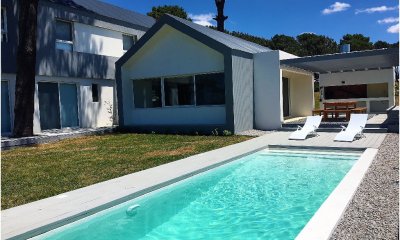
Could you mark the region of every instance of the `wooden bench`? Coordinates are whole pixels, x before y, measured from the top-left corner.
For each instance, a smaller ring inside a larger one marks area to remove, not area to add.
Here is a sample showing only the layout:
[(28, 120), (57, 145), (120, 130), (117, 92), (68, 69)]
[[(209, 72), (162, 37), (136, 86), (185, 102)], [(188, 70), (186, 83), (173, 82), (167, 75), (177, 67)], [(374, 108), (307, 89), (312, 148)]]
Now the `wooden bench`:
[(367, 109), (366, 107), (356, 107), (358, 108), (351, 109), (351, 113), (366, 113)]
[(333, 113), (335, 116), (335, 118), (338, 118), (338, 116), (340, 113), (344, 113), (346, 116), (346, 121), (349, 121), (350, 119), (350, 115), (352, 110), (342, 109), (338, 110), (332, 109), (325, 109), (327, 110), (323, 110), (323, 119), (326, 120), (328, 119), (328, 114), (331, 113), (333, 117)]
[(313, 116), (317, 115), (322, 116), (323, 115), (323, 111), (325, 110), (319, 109), (314, 109), (313, 111), (312, 109), (312, 114)]

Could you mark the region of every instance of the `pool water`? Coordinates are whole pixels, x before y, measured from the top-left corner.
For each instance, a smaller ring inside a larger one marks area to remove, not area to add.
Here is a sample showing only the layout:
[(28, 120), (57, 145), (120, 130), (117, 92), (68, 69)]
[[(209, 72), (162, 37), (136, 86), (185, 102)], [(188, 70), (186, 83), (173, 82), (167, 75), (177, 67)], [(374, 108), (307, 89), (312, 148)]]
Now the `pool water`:
[[(309, 152), (281, 150), (262, 150), (219, 167), (122, 204), (34, 238), (37, 239), (142, 239), (267, 239), (294, 239), (349, 170), (359, 157), (361, 153), (315, 152)], [(126, 211), (129, 206), (140, 205), (128, 215)]]

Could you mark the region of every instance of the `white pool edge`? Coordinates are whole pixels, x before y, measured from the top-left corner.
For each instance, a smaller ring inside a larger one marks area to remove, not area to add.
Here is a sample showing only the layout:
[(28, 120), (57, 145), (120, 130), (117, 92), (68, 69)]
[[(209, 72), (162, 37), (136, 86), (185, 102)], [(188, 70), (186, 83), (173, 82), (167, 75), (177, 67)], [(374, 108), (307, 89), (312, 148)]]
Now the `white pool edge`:
[(306, 225), (298, 235), (297, 234), (296, 240), (320, 240), (329, 239), (334, 230), (339, 222), (353, 197), (375, 157), (379, 149), (367, 148), (338, 185), (324, 202)]

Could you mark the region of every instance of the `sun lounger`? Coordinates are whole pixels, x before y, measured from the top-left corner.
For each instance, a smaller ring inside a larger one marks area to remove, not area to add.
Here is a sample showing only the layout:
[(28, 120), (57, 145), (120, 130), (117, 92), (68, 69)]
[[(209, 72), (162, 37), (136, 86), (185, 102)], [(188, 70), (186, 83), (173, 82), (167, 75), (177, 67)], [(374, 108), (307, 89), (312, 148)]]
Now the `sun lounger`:
[(368, 114), (351, 114), (350, 120), (348, 125), (347, 128), (343, 126), (342, 127), (342, 131), (336, 135), (335, 139), (333, 140), (338, 141), (351, 142), (353, 141), (355, 137), (362, 138), (360, 137), (365, 137), (363, 133), (368, 117)]
[(298, 126), (297, 130), (290, 135), (289, 139), (294, 140), (302, 140), (306, 139), (308, 135), (316, 135), (316, 131), (318, 128), (321, 122), (322, 118), (322, 116), (308, 116), (306, 120), (306, 122), (303, 127), (299, 126)]

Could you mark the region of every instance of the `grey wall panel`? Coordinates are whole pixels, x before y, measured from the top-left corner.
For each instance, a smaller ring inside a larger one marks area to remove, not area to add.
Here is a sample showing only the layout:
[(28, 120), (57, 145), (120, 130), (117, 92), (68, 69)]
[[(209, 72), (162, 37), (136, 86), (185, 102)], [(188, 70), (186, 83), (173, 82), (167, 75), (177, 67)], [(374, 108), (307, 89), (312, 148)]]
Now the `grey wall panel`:
[(254, 118), (253, 99), (253, 61), (254, 60), (237, 56), (232, 56), (232, 81), (233, 99), (233, 103), (234, 121), (235, 133), (251, 129), (253, 129)]
[(37, 74), (43, 76), (51, 76), (68, 77), (83, 78), (106, 79), (115, 79), (115, 62), (119, 59), (117, 58), (91, 54), (75, 52), (69, 52), (53, 49), (49, 49), (47, 52), (41, 49), (37, 54), (37, 58), (41, 60), (37, 64)]

